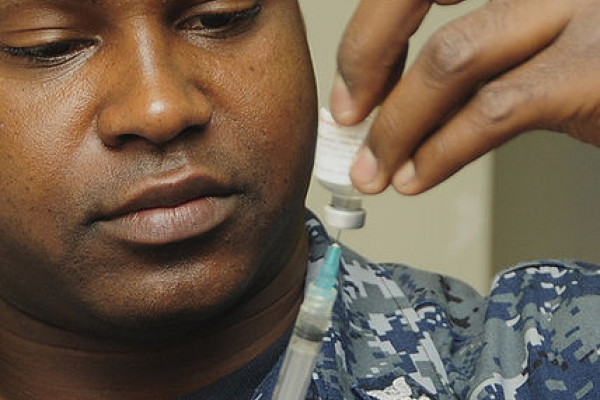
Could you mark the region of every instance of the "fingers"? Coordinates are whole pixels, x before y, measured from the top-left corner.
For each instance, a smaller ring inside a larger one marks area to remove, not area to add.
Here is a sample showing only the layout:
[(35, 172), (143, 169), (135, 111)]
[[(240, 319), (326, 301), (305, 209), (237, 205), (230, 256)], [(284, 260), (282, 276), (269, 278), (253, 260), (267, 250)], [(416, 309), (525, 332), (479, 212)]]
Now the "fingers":
[(549, 110), (549, 119), (544, 127), (549, 129), (564, 132), (577, 139), (600, 148), (600, 54), (598, 50), (600, 46), (600, 0), (586, 0), (586, 7), (579, 8), (576, 16), (565, 30), (557, 42), (545, 53), (544, 68), (545, 75), (551, 76), (551, 88), (561, 88), (551, 91), (551, 97), (546, 106)]
[[(361, 150), (351, 172), (354, 184), (360, 190), (367, 193), (377, 193), (385, 189), (394, 176), (394, 186), (402, 193), (411, 194), (419, 192), (453, 172), (469, 158), (501, 143), (512, 132), (522, 126), (527, 118), (517, 112), (506, 112), (507, 116), (499, 118), (492, 116), (496, 112), (504, 115), (504, 103), (511, 104), (512, 95), (516, 105), (521, 92), (513, 88), (511, 81), (494, 81), (506, 71), (519, 67), (531, 57), (546, 47), (558, 36), (569, 20), (569, 7), (562, 0), (495, 0), (481, 9), (450, 24), (438, 31), (426, 45), (411, 68), (383, 102), (367, 141), (367, 148)], [(480, 106), (492, 117), (487, 119), (474, 117)], [(441, 171), (423, 167), (428, 163), (441, 169), (444, 164), (449, 170)], [(496, 129), (481, 124), (489, 120), (499, 122)], [(424, 160), (424, 154), (438, 157), (437, 162)], [(416, 149), (421, 145), (437, 151)], [(426, 139), (432, 132), (437, 139)], [(415, 153), (415, 162), (407, 161)], [(492, 109), (501, 106), (497, 112)], [(488, 133), (480, 136), (482, 130)]]
[(393, 173), (392, 185), (400, 193), (411, 195), (420, 193), (438, 184), (472, 161), (515, 136), (522, 131), (536, 128), (541, 119), (548, 117), (542, 114), (548, 94), (546, 88), (550, 82), (542, 81), (536, 73), (536, 64), (528, 64), (525, 68), (514, 71), (480, 88), (477, 93), (466, 105), (438, 130), (421, 143), (412, 157)]
[(346, 30), (338, 52), (338, 72), (331, 97), (331, 111), (336, 120), (342, 124), (353, 125), (364, 119), (395, 83), (403, 69), (409, 38), (417, 28), (430, 7), (430, 0), (362, 0)]
[[(600, 70), (600, 53), (589, 51), (600, 43), (600, 33), (596, 28), (600, 22), (600, 13), (595, 13), (595, 20), (593, 32), (586, 31), (582, 24), (576, 23), (563, 30), (561, 38), (529, 60), (526, 64), (499, 77), (492, 82), (483, 86), (471, 100), (441, 128), (428, 138), (418, 149), (411, 160), (393, 176), (393, 185), (398, 191), (408, 194), (416, 194), (434, 186), (470, 162), (523, 131), (538, 128), (563, 131), (583, 141), (600, 147), (600, 80), (597, 75)], [(600, 12), (600, 1), (595, 9)]]

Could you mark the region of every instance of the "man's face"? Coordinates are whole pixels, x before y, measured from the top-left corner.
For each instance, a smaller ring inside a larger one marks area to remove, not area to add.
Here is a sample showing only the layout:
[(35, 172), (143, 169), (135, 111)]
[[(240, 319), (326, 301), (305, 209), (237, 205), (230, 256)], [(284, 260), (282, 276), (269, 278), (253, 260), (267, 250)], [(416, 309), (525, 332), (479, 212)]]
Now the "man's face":
[(176, 321), (200, 314), (211, 315), (236, 299), (261, 276), (285, 262), (300, 240), (304, 198), (311, 166), (315, 125), (315, 88), (297, 0), (0, 0), (0, 271), (0, 294), (5, 301), (44, 321), (75, 329), (94, 329), (96, 321), (124, 328)]

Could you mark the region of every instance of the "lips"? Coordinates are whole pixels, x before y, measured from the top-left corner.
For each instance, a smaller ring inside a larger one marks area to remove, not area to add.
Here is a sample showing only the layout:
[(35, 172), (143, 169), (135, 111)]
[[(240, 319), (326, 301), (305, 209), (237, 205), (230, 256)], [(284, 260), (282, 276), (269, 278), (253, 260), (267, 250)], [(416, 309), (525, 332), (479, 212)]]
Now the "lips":
[(146, 245), (163, 245), (189, 239), (206, 233), (214, 229), (228, 219), (235, 211), (239, 203), (239, 192), (208, 176), (188, 174), (159, 179), (155, 178), (146, 180), (129, 191), (124, 201), (115, 207), (109, 207), (96, 222), (104, 233), (115, 239), (135, 244)]

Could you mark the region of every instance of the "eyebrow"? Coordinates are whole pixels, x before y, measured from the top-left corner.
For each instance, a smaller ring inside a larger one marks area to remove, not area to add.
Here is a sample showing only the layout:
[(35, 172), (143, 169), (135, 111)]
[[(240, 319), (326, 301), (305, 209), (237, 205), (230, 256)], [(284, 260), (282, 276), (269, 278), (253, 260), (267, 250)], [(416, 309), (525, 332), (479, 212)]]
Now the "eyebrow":
[(55, 5), (61, 4), (65, 5), (69, 4), (74, 5), (95, 5), (102, 4), (105, 0), (58, 0), (60, 1), (52, 0), (0, 0), (0, 14), (15, 7), (20, 7), (30, 5), (50, 6)]
[[(3, 7), (20, 5), (25, 1), (21, 0), (0, 0), (0, 7)], [(104, 0), (62, 0), (63, 2), (80, 3), (98, 4), (102, 2)], [(50, 3), (50, 1), (43, 1), (46, 3)]]

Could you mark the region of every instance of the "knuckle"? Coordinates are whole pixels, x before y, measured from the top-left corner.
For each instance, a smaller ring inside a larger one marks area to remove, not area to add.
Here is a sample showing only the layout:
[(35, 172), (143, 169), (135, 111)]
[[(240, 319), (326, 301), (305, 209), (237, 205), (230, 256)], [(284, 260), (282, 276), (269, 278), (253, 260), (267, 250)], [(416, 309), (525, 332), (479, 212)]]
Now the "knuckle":
[(562, 124), (561, 130), (563, 130), (571, 136), (585, 143), (600, 147), (600, 107), (595, 107), (588, 111), (578, 113), (573, 117), (570, 118)]
[(455, 24), (451, 24), (442, 28), (433, 35), (429, 42), (425, 45), (424, 52), (426, 59), (426, 64), (433, 79), (440, 80), (444, 80), (453, 75), (462, 73), (467, 70), (474, 64), (477, 59), (477, 47), (476, 42), (470, 33), (461, 27)]
[(361, 43), (360, 36), (352, 35), (350, 36), (346, 35), (343, 40), (339, 47), (337, 57), (338, 63), (343, 65), (350, 64), (354, 64), (360, 61), (361, 48), (363, 48), (363, 44)]
[(375, 43), (365, 35), (353, 34), (351, 28), (338, 48), (337, 57), (338, 70), (348, 85), (352, 88), (362, 87), (372, 89), (381, 86), (385, 82), (390, 81), (394, 82), (402, 70), (404, 59), (404, 52), (393, 46), (383, 46), (379, 43)]
[(462, 132), (447, 132), (434, 135), (429, 139), (432, 147), (429, 155), (431, 162), (438, 166), (439, 174), (451, 175), (467, 163), (470, 156), (469, 145), (465, 143), (465, 139)]
[(400, 129), (402, 122), (398, 115), (387, 111), (381, 112), (377, 116), (375, 128), (369, 137), (369, 143), (372, 149), (381, 163), (384, 170), (390, 170), (397, 165), (398, 161), (404, 159), (405, 156), (411, 152), (411, 146), (410, 139), (400, 134)]
[(362, 35), (352, 34), (350, 27), (348, 33), (347, 31), (337, 51), (337, 63), (341, 73), (345, 78), (350, 79), (355, 71), (359, 70), (361, 67), (369, 57), (368, 53), (369, 47)]
[(437, 163), (442, 162), (447, 165), (449, 163), (450, 157), (448, 147), (447, 139), (445, 135), (435, 135), (432, 139), (433, 151), (432, 153), (436, 158)]
[(493, 124), (497, 125), (513, 120), (516, 115), (532, 98), (531, 92), (527, 88), (515, 84), (500, 82), (493, 82), (485, 85), (479, 89), (472, 101), (472, 105), (475, 117), (484, 124)]
[(398, 131), (400, 133), (401, 122), (399, 116), (398, 118), (399, 113), (393, 112), (388, 109), (384, 112), (379, 113), (377, 117), (377, 126), (379, 134), (379, 139), (385, 142), (384, 146), (389, 147), (395, 142), (399, 139)]

